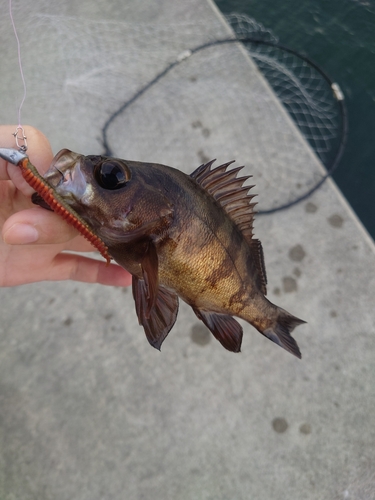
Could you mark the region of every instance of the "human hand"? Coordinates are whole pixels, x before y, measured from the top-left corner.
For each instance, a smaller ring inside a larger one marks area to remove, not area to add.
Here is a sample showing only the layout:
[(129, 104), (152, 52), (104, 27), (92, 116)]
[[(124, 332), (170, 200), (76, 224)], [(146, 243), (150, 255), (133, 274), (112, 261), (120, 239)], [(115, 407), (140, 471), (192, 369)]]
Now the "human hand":
[[(46, 280), (50, 281), (71, 280), (117, 286), (128, 286), (131, 282), (131, 275), (117, 264), (106, 266), (105, 262), (74, 254), (65, 253), (64, 251), (87, 252), (94, 251), (93, 247), (72, 227), (67, 224), (61, 217), (54, 213), (33, 205), (31, 201), (33, 190), (22, 177), (20, 168), (0, 158), (0, 224), (2, 229), (0, 241), (0, 286), (11, 286)], [(50, 145), (46, 137), (34, 127), (24, 126), (29, 147), (27, 153), (31, 162), (38, 170), (43, 175), (49, 167), (53, 157)], [(15, 141), (12, 135), (16, 126), (0, 125), (0, 147), (10, 148), (15, 147)]]

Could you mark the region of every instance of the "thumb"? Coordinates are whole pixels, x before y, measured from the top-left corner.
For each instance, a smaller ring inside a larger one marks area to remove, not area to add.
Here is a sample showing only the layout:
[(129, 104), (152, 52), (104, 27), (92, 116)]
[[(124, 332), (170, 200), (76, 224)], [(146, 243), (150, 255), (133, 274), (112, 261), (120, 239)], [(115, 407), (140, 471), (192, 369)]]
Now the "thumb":
[(68, 242), (78, 235), (78, 231), (64, 221), (61, 217), (54, 213), (41, 208), (36, 207), (18, 212), (14, 214), (5, 221), (2, 231), (3, 241), (10, 245), (15, 245), (30, 244), (34, 243), (39, 244), (59, 244)]

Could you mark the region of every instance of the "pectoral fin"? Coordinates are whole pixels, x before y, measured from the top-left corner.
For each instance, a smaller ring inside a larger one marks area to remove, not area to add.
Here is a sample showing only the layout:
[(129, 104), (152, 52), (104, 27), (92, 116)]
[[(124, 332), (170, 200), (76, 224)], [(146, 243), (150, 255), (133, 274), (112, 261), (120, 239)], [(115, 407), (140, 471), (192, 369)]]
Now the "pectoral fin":
[(146, 336), (150, 344), (154, 347), (160, 350), (162, 343), (175, 323), (178, 311), (178, 299), (177, 295), (160, 286), (157, 289), (156, 295), (153, 295), (152, 307), (150, 307), (150, 284), (146, 284), (145, 280), (141, 280), (133, 275), (132, 287), (139, 324), (143, 326), (145, 331)]
[(209, 329), (218, 341), (228, 350), (234, 352), (240, 352), (242, 340), (243, 332), (242, 328), (238, 322), (231, 316), (222, 314), (212, 313), (192, 308), (197, 316)]
[(159, 283), (158, 276), (158, 258), (155, 246), (152, 242), (150, 242), (147, 249), (146, 253), (141, 262), (141, 266), (143, 277), (145, 297), (147, 303), (146, 308), (144, 312), (146, 318), (149, 319), (150, 315), (152, 309), (155, 305), (157, 299)]

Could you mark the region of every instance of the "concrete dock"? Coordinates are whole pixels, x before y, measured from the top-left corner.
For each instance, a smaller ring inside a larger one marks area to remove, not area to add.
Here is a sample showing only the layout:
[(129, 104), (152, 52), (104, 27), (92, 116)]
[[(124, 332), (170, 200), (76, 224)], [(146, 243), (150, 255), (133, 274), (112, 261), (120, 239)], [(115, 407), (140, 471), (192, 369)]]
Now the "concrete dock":
[[(159, 352), (150, 347), (137, 320), (131, 290), (70, 282), (44, 283), (0, 289), (0, 500), (304, 500), (375, 499), (375, 246), (332, 180), (328, 180), (312, 197), (289, 210), (256, 218), (255, 235), (263, 242), (268, 278), (268, 299), (308, 322), (294, 333), (303, 354), (302, 360), (295, 359), (244, 323), (244, 339), (240, 355), (225, 351), (183, 303), (176, 324)], [(14, 4), (14, 16), (20, 36), (28, 93), (23, 110), (23, 122), (36, 126), (48, 136), (55, 152), (65, 147), (84, 154), (101, 154), (101, 129), (110, 115), (168, 64), (184, 56), (188, 57), (113, 122), (108, 132), (115, 156), (133, 160), (161, 162), (190, 173), (206, 159), (235, 160), (252, 175), (261, 209), (301, 191), (324, 172), (321, 165), (245, 51), (237, 45), (213, 47), (189, 58), (186, 50), (229, 35), (231, 30), (211, 0), (153, 0), (52, 2), (37, 0), (25, 6)], [(12, 27), (4, 11), (0, 24), (2, 55), (0, 123), (15, 123), (22, 90)]]

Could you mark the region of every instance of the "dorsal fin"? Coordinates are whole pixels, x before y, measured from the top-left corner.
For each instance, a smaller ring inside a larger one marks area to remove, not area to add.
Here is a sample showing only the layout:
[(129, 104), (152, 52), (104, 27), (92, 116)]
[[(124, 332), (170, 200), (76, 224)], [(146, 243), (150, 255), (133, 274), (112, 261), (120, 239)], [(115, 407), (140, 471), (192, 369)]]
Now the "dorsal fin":
[(206, 164), (203, 164), (190, 175), (194, 179), (222, 206), (232, 220), (236, 224), (243, 234), (247, 241), (251, 244), (253, 233), (254, 207), (256, 203), (251, 202), (255, 195), (249, 195), (248, 192), (253, 186), (243, 186), (244, 182), (252, 176), (237, 177), (238, 172), (244, 168), (243, 166), (238, 167), (227, 170), (228, 166), (234, 162), (232, 161), (211, 169), (214, 159)]
[(254, 255), (256, 256), (255, 263), (256, 267), (258, 271), (258, 283), (259, 288), (264, 295), (268, 294), (267, 293), (267, 279), (265, 265), (262, 245), (259, 239), (252, 239), (250, 245)]
[(254, 185), (245, 186), (242, 184), (252, 176), (237, 177), (237, 174), (245, 167), (241, 166), (227, 170), (228, 166), (234, 162), (232, 161), (224, 164), (212, 169), (211, 168), (215, 160), (213, 160), (200, 166), (190, 176), (216, 200), (223, 208), (242, 233), (251, 248), (255, 263), (259, 276), (259, 280), (258, 285), (262, 293), (266, 294), (266, 286), (267, 282), (263, 254), (262, 246), (259, 240), (253, 239), (253, 224), (255, 212), (253, 207), (257, 204), (251, 201), (256, 195), (247, 193)]

